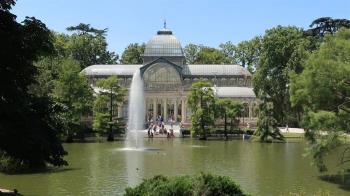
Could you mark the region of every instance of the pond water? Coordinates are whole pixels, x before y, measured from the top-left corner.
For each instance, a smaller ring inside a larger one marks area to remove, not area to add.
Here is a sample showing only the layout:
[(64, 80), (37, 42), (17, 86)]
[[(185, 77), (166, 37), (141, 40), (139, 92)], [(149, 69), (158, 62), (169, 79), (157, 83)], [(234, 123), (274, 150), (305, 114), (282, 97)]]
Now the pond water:
[(145, 140), (144, 144), (149, 150), (132, 151), (124, 148), (124, 141), (108, 143), (90, 143), (68, 144), (63, 145), (69, 154), (66, 158), (70, 165), (65, 169), (47, 173), (12, 175), (0, 174), (0, 187), (11, 189), (16, 188), (24, 195), (116, 195), (123, 194), (125, 187), (137, 185), (144, 178), (148, 178), (158, 174), (170, 176), (189, 174), (196, 174), (202, 171), (216, 174), (229, 176), (242, 187), (244, 191), (253, 195), (286, 195), (291, 192), (296, 193), (304, 192), (307, 196), (324, 190), (332, 195), (350, 195), (350, 192), (340, 188), (337, 184), (326, 182), (319, 179), (320, 175), (314, 167), (310, 165), (310, 159), (303, 156), (305, 145), (303, 141), (291, 141), (285, 144), (274, 143), (268, 144), (238, 140), (228, 141), (201, 141), (177, 138), (172, 140), (162, 139)]

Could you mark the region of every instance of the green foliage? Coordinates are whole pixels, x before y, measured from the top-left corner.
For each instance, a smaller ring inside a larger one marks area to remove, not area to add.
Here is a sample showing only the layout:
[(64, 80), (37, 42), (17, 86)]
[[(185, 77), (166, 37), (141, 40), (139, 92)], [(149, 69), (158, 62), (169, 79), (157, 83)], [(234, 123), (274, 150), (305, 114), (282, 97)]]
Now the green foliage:
[(335, 34), (339, 29), (344, 28), (350, 28), (350, 20), (344, 19), (334, 19), (330, 17), (322, 17), (315, 19), (310, 25), (311, 28), (306, 31), (305, 32), (306, 35), (316, 36), (323, 37), (327, 34)]
[(212, 87), (212, 85), (209, 81), (201, 80), (192, 84), (188, 98), (188, 103), (190, 107), (192, 112), (191, 117), (191, 122), (192, 126), (191, 128), (192, 132), (199, 135), (201, 139), (206, 139), (206, 136), (209, 132), (211, 128), (214, 124), (215, 106), (215, 100), (214, 93)]
[(35, 64), (38, 71), (35, 78), (36, 82), (30, 85), (29, 90), (30, 93), (38, 96), (46, 96), (54, 98), (56, 104), (62, 107), (61, 112), (55, 114), (63, 124), (64, 134), (68, 136), (66, 141), (72, 141), (72, 136), (77, 135), (84, 136), (85, 126), (82, 122), (81, 118), (91, 113), (92, 105), (92, 90), (89, 85), (86, 77), (80, 73), (82, 68), (94, 64), (105, 64), (116, 63), (117, 59), (114, 53), (107, 52), (107, 44), (105, 38), (105, 34), (108, 29), (99, 30), (92, 27), (88, 24), (80, 24), (77, 26), (69, 27), (69, 31), (78, 32), (71, 35), (54, 33), (50, 36), (53, 40), (53, 52), (48, 56), (42, 56)]
[(219, 47), (220, 51), (225, 55), (225, 60), (221, 63), (230, 64), (236, 64), (237, 62), (236, 58), (235, 57), (235, 53), (236, 55), (237, 48), (232, 42), (228, 41), (228, 42), (220, 44)]
[(29, 92), (30, 93), (37, 96), (51, 96), (54, 88), (54, 83), (55, 81), (58, 77), (58, 72), (61, 62), (58, 58), (51, 55), (49, 56), (43, 56), (37, 61), (34, 64), (37, 69), (37, 72), (35, 76), (35, 82), (31, 84), (28, 88)]
[[(343, 137), (343, 131), (339, 125), (339, 120), (334, 112), (322, 111), (315, 112), (309, 111), (306, 117), (305, 123), (305, 127), (307, 127), (306, 137), (310, 143), (308, 150), (308, 155), (313, 157), (313, 164), (315, 164), (321, 173), (328, 170), (324, 161), (324, 157), (331, 153), (334, 149), (347, 144), (342, 141)], [(341, 165), (347, 155), (345, 150), (345, 157), (341, 157), (340, 160)]]
[(192, 84), (188, 98), (188, 104), (191, 109), (191, 130), (193, 135), (198, 135), (202, 139), (207, 139), (207, 135), (212, 129), (215, 125), (215, 122), (219, 119), (224, 120), (224, 131), (226, 138), (228, 133), (227, 126), (230, 126), (231, 133), (239, 124), (239, 120), (237, 118), (241, 113), (243, 109), (243, 104), (235, 101), (231, 99), (217, 99), (214, 95), (213, 86), (209, 81), (201, 80)]
[(310, 143), (309, 153), (314, 158), (314, 162), (321, 171), (326, 171), (327, 168), (323, 160), (325, 156), (339, 146), (343, 146), (345, 150), (339, 157), (339, 165), (342, 165), (349, 161), (346, 157), (349, 157), (349, 144), (343, 142), (343, 133), (349, 133), (350, 127), (350, 65), (349, 61), (350, 51), (350, 30), (341, 29), (333, 36), (328, 34), (319, 49), (309, 56), (303, 65), (305, 70), (300, 74), (293, 74), (291, 78), (291, 86), (290, 91), (292, 105), (303, 107), (304, 113), (303, 127), (306, 129), (306, 137)]
[(11, 9), (11, 7), (15, 5), (16, 4), (16, 0), (4, 0), (0, 1), (0, 10), (3, 11), (7, 11)]
[(238, 44), (235, 48), (234, 53), (234, 59), (235, 57), (237, 63), (246, 68), (250, 73), (254, 73), (257, 66), (262, 48), (262, 41), (261, 37), (256, 37), (252, 39), (247, 41), (243, 41)]
[(89, 26), (88, 24), (82, 24), (88, 26), (80, 29), (79, 25), (76, 27), (72, 27), (68, 29), (73, 29), (79, 33), (74, 33), (71, 35), (57, 33), (53, 33), (54, 37), (54, 41), (56, 52), (58, 57), (65, 58), (72, 58), (78, 61), (82, 69), (88, 66), (96, 64), (117, 64), (118, 56), (113, 52), (109, 52), (107, 49), (107, 44), (105, 34), (107, 30), (99, 30)]
[(277, 126), (277, 122), (275, 118), (274, 120), (273, 113), (273, 103), (265, 101), (262, 103), (260, 103), (259, 110), (258, 120), (257, 125), (257, 129), (254, 134), (254, 135), (258, 136), (260, 142), (271, 142), (274, 140), (278, 140), (283, 141), (284, 137), (280, 132)]
[(97, 131), (101, 134), (107, 133), (108, 135), (107, 141), (114, 141), (114, 133), (122, 133), (124, 124), (122, 119), (117, 117), (117, 109), (120, 104), (124, 101), (126, 90), (121, 87), (118, 83), (118, 77), (114, 76), (107, 77), (109, 78), (98, 80), (97, 85), (100, 89), (94, 103), (94, 116), (93, 129)]
[(125, 195), (128, 196), (137, 196), (146, 195), (159, 196), (176, 195), (193, 196), (230, 195), (238, 195), (242, 196), (245, 195), (238, 185), (235, 184), (230, 178), (223, 176), (218, 176), (209, 174), (205, 174), (201, 173), (200, 175), (192, 176), (182, 176), (172, 177), (168, 178), (160, 175), (149, 179), (144, 180), (141, 184), (134, 188), (127, 188)]
[(256, 37), (250, 40), (241, 42), (236, 46), (230, 41), (220, 44), (218, 49), (205, 46), (201, 45), (189, 44), (184, 48), (184, 54), (186, 58), (186, 62), (189, 64), (237, 64), (237, 63), (246, 68), (253, 74), (258, 63), (261, 51), (262, 46), (261, 37)]
[(202, 47), (200, 51), (198, 53), (196, 58), (194, 62), (194, 64), (223, 64), (225, 61), (226, 57), (224, 53), (217, 49), (208, 47)]
[(60, 115), (69, 140), (71, 140), (73, 133), (82, 132), (82, 127), (81, 120), (82, 116), (87, 115), (91, 110), (92, 102), (93, 98), (92, 93), (92, 88), (90, 87), (86, 76), (80, 73), (80, 67), (77, 61), (69, 59), (65, 59), (60, 62), (58, 66), (59, 69), (57, 78), (54, 82), (54, 88), (52, 94), (56, 102), (61, 104), (65, 110)]
[[(94, 47), (101, 47), (101, 44), (94, 42), (98, 39), (103, 39), (104, 34), (99, 30), (93, 28), (88, 25), (83, 25), (83, 27), (71, 27), (77, 30), (78, 34), (69, 35), (52, 33), (50, 34), (53, 39), (54, 52), (48, 56), (42, 56), (35, 64), (37, 71), (35, 78), (35, 83), (32, 83), (29, 87), (29, 92), (34, 95), (39, 96), (46, 96), (54, 99), (56, 105), (60, 105), (62, 108), (61, 112), (55, 114), (59, 118), (63, 125), (64, 133), (67, 137), (67, 141), (72, 141), (72, 135), (81, 135), (83, 140), (86, 125), (81, 120), (83, 116), (86, 116), (91, 113), (92, 105), (92, 90), (89, 85), (86, 77), (80, 73), (81, 69), (79, 62), (87, 62), (86, 59), (90, 59), (89, 61), (95, 57), (101, 60), (99, 57), (100, 53), (99, 49), (93, 49), (83, 55), (81, 50), (77, 56), (78, 56), (85, 60), (81, 61), (76, 60), (74, 50), (80, 50), (77, 46), (83, 42), (78, 41), (81, 40)], [(101, 63), (107, 63), (102, 61), (101, 61)]]
[(145, 44), (144, 43), (139, 45), (138, 43), (132, 43), (131, 45), (130, 43), (124, 51), (121, 57), (121, 63), (124, 64), (142, 64), (143, 62), (142, 56), (144, 52), (145, 48)]
[(289, 76), (291, 72), (300, 73), (302, 69), (302, 63), (307, 55), (307, 49), (310, 44), (309, 40), (303, 37), (303, 34), (301, 30), (295, 27), (284, 27), (278, 26), (278, 27), (267, 30), (262, 39), (262, 45), (259, 66), (253, 78), (254, 91), (258, 98), (269, 97), (269, 101), (273, 103), (272, 117), (277, 121), (278, 125), (284, 126), (287, 124), (298, 126), (298, 120), (290, 122), (287, 120), (292, 119), (298, 119), (298, 115), (300, 115), (300, 108), (292, 108), (289, 99)]
[(105, 36), (105, 33), (106, 35), (108, 29), (107, 28), (100, 30), (89, 26), (91, 25), (89, 24), (80, 23), (80, 24), (76, 26), (72, 26), (65, 28), (69, 31), (74, 31), (78, 32), (78, 34), (84, 35), (89, 34), (93, 34), (99, 36)]
[(0, 150), (0, 171), (7, 173), (17, 173), (23, 171), (25, 171), (29, 169), (27, 164), (24, 163), (24, 161), (22, 161), (13, 157), (9, 156), (4, 152), (1, 152)]
[(187, 64), (220, 64), (233, 62), (232, 56), (230, 56), (232, 51), (232, 46), (230, 42), (220, 45), (222, 48), (222, 50), (201, 45), (190, 44), (185, 47), (184, 49), (184, 53), (186, 60)]
[(53, 49), (52, 39), (49, 31), (43, 23), (37, 19), (28, 17), (21, 23), (16, 22), (16, 17), (5, 9), (10, 9), (10, 5), (14, 5), (14, 1), (1, 1), (0, 18), (1, 18), (0, 29), (0, 98), (0, 150), (10, 157), (21, 162), (30, 168), (44, 167), (48, 164), (59, 166), (68, 164), (63, 159), (65, 152), (58, 137), (60, 123), (53, 114), (59, 111), (50, 98), (45, 96), (37, 96), (28, 92), (28, 86), (35, 82), (35, 75), (38, 70), (32, 63), (38, 60), (40, 56), (52, 53)]
[(188, 45), (184, 47), (183, 51), (186, 59), (186, 63), (189, 64), (194, 64), (197, 58), (198, 54), (201, 49), (202, 46), (201, 46), (194, 44), (188, 44)]
[(93, 129), (97, 131), (101, 134), (102, 134), (108, 130), (109, 128), (109, 116), (111, 116), (107, 113), (97, 112), (95, 112), (94, 116), (93, 125)]
[[(227, 125), (229, 125), (231, 131), (238, 127), (239, 121), (237, 118), (241, 112), (241, 111), (243, 108), (243, 104), (235, 101), (231, 99), (218, 99), (215, 104), (216, 106), (216, 117), (223, 119), (224, 123), (224, 131), (226, 139), (228, 138), (227, 133)], [(230, 120), (230, 123), (227, 121)]]

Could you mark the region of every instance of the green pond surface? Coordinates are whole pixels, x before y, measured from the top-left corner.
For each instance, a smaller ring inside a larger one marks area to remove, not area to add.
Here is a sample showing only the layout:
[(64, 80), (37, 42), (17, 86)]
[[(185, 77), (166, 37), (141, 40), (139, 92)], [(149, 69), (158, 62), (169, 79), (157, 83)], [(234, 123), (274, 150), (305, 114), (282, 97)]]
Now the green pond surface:
[(201, 141), (177, 138), (172, 140), (162, 139), (145, 140), (144, 145), (149, 150), (141, 151), (129, 151), (124, 149), (125, 142), (121, 141), (109, 143), (80, 143), (63, 145), (69, 154), (66, 158), (70, 165), (66, 169), (44, 173), (13, 175), (0, 174), (0, 187), (10, 189), (17, 188), (23, 195), (70, 195), (74, 196), (81, 195), (122, 195), (126, 186), (134, 186), (144, 179), (160, 174), (171, 176), (190, 174), (197, 174), (202, 171), (231, 177), (244, 191), (253, 195), (284, 195), (303, 192), (307, 195), (315, 194), (322, 191), (335, 195), (350, 195), (350, 192), (339, 187), (339, 185), (321, 180), (316, 168), (310, 165), (310, 159), (303, 156), (306, 144), (302, 141), (291, 141), (284, 144), (278, 143), (266, 144), (239, 140), (227, 141)]

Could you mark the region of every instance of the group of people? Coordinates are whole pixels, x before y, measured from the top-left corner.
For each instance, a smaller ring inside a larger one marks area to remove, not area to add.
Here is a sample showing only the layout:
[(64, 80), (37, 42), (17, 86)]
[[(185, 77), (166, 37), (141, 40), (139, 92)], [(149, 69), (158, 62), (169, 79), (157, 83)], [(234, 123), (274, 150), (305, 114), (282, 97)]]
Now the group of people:
[(174, 122), (173, 118), (170, 118), (169, 121), (171, 127), (168, 131), (167, 128), (165, 126), (164, 120), (162, 116), (160, 115), (156, 117), (156, 122), (154, 123), (152, 119), (150, 120), (148, 130), (148, 137), (151, 138), (155, 136), (153, 135), (163, 134), (161, 135), (166, 134), (167, 136), (167, 138), (175, 137), (174, 135), (173, 126)]

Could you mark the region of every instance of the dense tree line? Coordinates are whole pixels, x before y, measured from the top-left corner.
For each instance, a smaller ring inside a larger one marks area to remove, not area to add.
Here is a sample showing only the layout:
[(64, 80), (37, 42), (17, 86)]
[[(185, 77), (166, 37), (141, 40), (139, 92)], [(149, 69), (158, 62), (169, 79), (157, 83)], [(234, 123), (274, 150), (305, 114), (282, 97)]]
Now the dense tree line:
[(312, 35), (302, 29), (291, 27), (284, 27), (280, 26), (267, 30), (265, 34), (261, 39), (261, 50), (257, 70), (253, 77), (254, 90), (257, 96), (261, 100), (260, 105), (257, 134), (261, 141), (269, 141), (268, 137), (282, 139), (277, 127), (286, 125), (299, 126), (306, 130), (306, 138), (311, 145), (307, 152), (314, 158), (314, 162), (321, 172), (327, 169), (324, 159), (328, 154), (333, 152), (337, 149), (342, 149), (338, 162), (344, 168), (349, 161), (349, 144), (345, 142), (344, 133), (348, 133), (350, 129), (349, 122), (349, 96), (350, 92), (349, 83), (349, 73), (350, 65), (347, 60), (349, 55), (349, 32), (346, 20), (342, 19), (341, 26), (338, 19), (321, 18), (314, 21), (311, 26), (318, 24)]
[(88, 24), (81, 24), (67, 28), (72, 34), (57, 33), (49, 30), (41, 21), (33, 17), (28, 17), (21, 23), (16, 22), (16, 16), (10, 13), (10, 9), (15, 4), (15, 0), (0, 1), (0, 11), (1, 59), (0, 76), (1, 84), (0, 97), (0, 170), (6, 171), (23, 169), (44, 168), (48, 165), (59, 166), (68, 164), (63, 158), (66, 153), (61, 144), (62, 135), (68, 141), (72, 141), (73, 136), (83, 136), (87, 128), (82, 120), (84, 116), (91, 115), (93, 106), (93, 92), (86, 77), (81, 73), (82, 69), (93, 64), (113, 64), (117, 63), (118, 56), (107, 50), (106, 34), (108, 29), (100, 30), (92, 27)]
[(72, 142), (74, 137), (78, 137), (82, 140), (88, 128), (86, 123), (81, 123), (84, 117), (92, 115), (93, 101), (93, 91), (89, 84), (85, 75), (81, 72), (83, 68), (95, 64), (105, 64), (116, 63), (117, 56), (107, 50), (107, 44), (105, 39), (106, 29), (100, 30), (90, 27), (90, 25), (82, 23), (76, 26), (66, 28), (77, 32), (70, 35), (61, 33), (50, 32), (53, 44), (53, 53), (47, 56), (42, 56), (35, 64), (39, 71), (36, 75), (36, 83), (30, 86), (29, 90), (34, 93), (40, 95), (44, 95), (52, 98), (56, 104), (62, 107), (62, 112), (57, 115), (63, 123), (63, 131), (61, 134), (67, 142)]
[(320, 171), (326, 171), (327, 169), (324, 159), (329, 153), (336, 152), (340, 152), (339, 155), (338, 165), (346, 169), (348, 165), (350, 153), (350, 145), (345, 139), (350, 132), (350, 65), (349, 61), (350, 51), (350, 29), (340, 29), (337, 33), (326, 35), (323, 42), (318, 49), (308, 55), (303, 64), (303, 71), (300, 73), (292, 72), (291, 77), (291, 85), (290, 92), (292, 105), (302, 107), (303, 111), (303, 126), (306, 131), (305, 135), (310, 144), (309, 152)]
[(184, 47), (184, 53), (186, 60), (187, 64), (238, 64), (248, 69), (252, 73), (254, 73), (259, 59), (261, 47), (261, 37), (255, 37), (252, 39), (247, 41), (243, 41), (235, 45), (231, 42), (221, 43), (218, 48), (214, 48), (206, 46), (193, 44), (189, 44)]
[[(15, 4), (15, 0), (0, 1), (0, 16), (1, 20), (0, 25), (0, 65), (0, 148), (1, 170), (44, 168), (48, 164), (56, 166), (68, 165), (63, 157), (66, 153), (61, 144), (59, 137), (59, 133), (62, 126), (55, 113), (62, 109), (54, 103), (53, 98), (45, 95), (39, 95), (30, 93), (29, 88), (30, 84), (36, 83), (36, 76), (39, 70), (34, 64), (41, 56), (47, 56), (52, 54), (54, 50), (53, 42), (50, 32), (42, 22), (33, 17), (28, 17), (21, 23), (16, 22), (16, 16), (10, 13), (11, 6)], [(17, 168), (13, 168), (14, 164)]]

